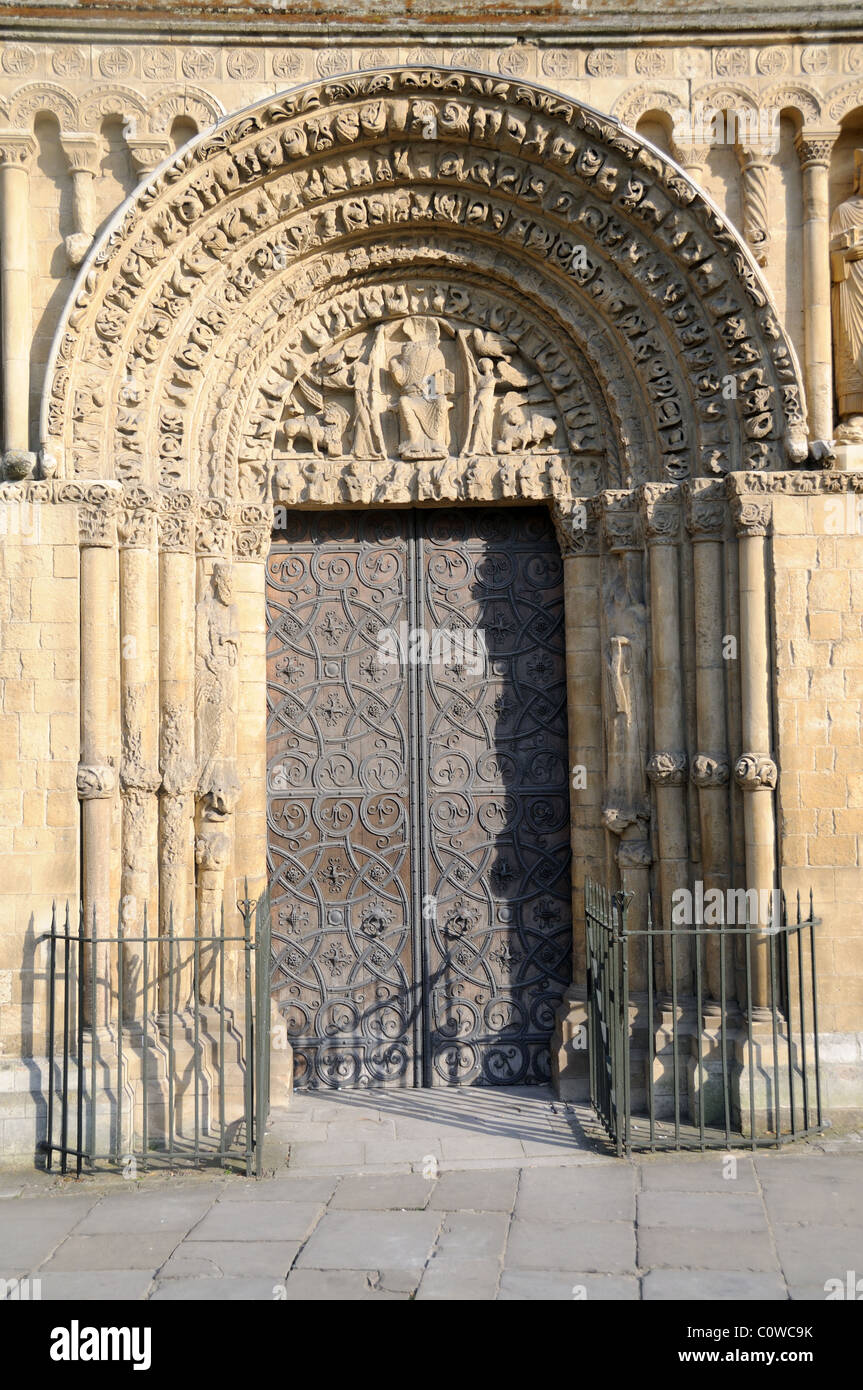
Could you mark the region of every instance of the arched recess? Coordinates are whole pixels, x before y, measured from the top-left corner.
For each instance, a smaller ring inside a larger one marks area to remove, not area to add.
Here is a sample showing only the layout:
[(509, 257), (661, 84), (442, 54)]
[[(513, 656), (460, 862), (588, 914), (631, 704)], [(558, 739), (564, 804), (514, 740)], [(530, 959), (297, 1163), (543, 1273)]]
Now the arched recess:
[[(680, 671), (688, 670), (678, 555), (682, 502), (692, 491), (690, 529), (714, 543), (701, 547), (699, 591), (722, 635), (723, 474), (781, 470), (807, 457), (800, 368), (749, 249), (679, 165), (611, 118), (536, 86), (462, 71), (399, 68), (296, 89), (224, 119), (160, 166), (123, 206), (84, 265), (52, 347), (42, 405), (43, 466), (58, 499), (80, 506), (83, 728), (79, 791), (84, 803), (83, 899), (108, 917), (111, 897), (149, 893), (162, 922), (195, 899), (203, 916), (213, 909), (226, 873), (261, 881), (266, 834), (264, 570), (274, 506), (548, 499), (571, 564), (573, 686), (591, 690), (571, 718), (572, 762), (590, 768), (590, 791), (574, 837), (615, 837), (621, 881), (644, 886), (656, 842), (664, 904), (687, 865), (687, 757), (703, 802), (714, 797), (710, 835), (718, 876), (727, 871), (728, 752), (721, 686), (699, 702), (699, 730), (686, 738)], [(444, 355), (444, 448), (406, 447), (394, 427), (401, 396), (392, 360), (419, 338)], [(626, 643), (643, 653), (629, 674), (638, 687), (632, 733), (615, 764), (598, 729), (610, 697), (601, 655)], [(98, 684), (107, 669), (117, 674), (120, 713)], [(103, 615), (118, 603), (126, 659)], [(224, 654), (233, 608), (240, 614), (235, 661)], [(119, 820), (119, 873), (103, 852)], [(648, 646), (659, 644), (652, 699)], [(646, 618), (646, 569), (657, 604)]]

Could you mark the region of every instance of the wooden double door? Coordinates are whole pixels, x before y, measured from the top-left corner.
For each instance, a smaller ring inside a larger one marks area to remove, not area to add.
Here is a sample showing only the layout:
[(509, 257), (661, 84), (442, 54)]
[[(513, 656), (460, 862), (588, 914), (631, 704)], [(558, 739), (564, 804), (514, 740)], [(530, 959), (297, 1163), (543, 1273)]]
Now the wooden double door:
[(274, 989), (294, 1052), (297, 1086), (530, 1085), (548, 1080), (554, 1015), (571, 978), (570, 847), (562, 561), (546, 510), (461, 508), (294, 513), (274, 541), (268, 565), (268, 845), (274, 952)]

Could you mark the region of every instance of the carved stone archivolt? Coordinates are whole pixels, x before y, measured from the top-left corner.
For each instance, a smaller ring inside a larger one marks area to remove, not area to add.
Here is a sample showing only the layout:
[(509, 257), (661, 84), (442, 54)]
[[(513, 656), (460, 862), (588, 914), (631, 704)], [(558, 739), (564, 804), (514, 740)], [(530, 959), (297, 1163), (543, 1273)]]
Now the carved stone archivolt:
[[(86, 264), (62, 327), (48, 375), (43, 432), (64, 476), (111, 476), (264, 505), (275, 483), (302, 502), (357, 500), (409, 473), (408, 497), (553, 497), (645, 482), (645, 458), (658, 481), (776, 466), (803, 457), (802, 394), (794, 355), (739, 237), (674, 164), (606, 117), (524, 83), (453, 71), (403, 70), (371, 73), (292, 92), (227, 119), (151, 178)], [(726, 400), (721, 379), (737, 380), (737, 396)]]

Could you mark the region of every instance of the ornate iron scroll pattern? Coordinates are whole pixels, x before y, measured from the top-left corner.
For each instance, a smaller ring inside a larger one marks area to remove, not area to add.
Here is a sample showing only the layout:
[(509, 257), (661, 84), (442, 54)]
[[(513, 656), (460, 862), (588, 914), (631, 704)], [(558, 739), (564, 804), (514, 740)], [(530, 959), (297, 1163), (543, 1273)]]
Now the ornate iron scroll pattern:
[(423, 691), (426, 765), (426, 889), (436, 909), (428, 918), (429, 1067), (434, 1084), (533, 1084), (550, 1079), (549, 1043), (557, 1007), (570, 979), (571, 924), (568, 766), (562, 560), (545, 509), (421, 512), (422, 622), (431, 629), (465, 632), (465, 657), (429, 665)]
[(405, 666), (380, 661), (379, 630), (406, 621), (409, 517), (397, 512), (369, 513), (295, 513), (275, 541), (268, 563), (268, 842), (275, 962), (274, 989), (295, 1055), (296, 1084), (310, 1087), (408, 1085), (418, 1083), (418, 970), (412, 938), (413, 862), (410, 843), (409, 730), (412, 703)]
[[(569, 832), (562, 564), (549, 518), (543, 509), (294, 514), (275, 540), (268, 567), (268, 817), (276, 994), (294, 1051), (298, 1086), (529, 1084), (548, 1080), (554, 1014), (570, 978)], [(383, 660), (379, 632), (403, 624), (437, 635), (425, 662)]]

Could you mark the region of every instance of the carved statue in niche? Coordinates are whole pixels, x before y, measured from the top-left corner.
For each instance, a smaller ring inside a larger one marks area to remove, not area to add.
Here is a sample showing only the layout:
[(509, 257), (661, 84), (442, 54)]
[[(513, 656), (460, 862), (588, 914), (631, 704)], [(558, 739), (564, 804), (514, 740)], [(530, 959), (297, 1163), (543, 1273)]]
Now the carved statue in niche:
[(855, 180), (853, 194), (835, 209), (831, 221), (831, 249), (833, 328), (837, 403), (840, 423), (835, 436), (841, 441), (863, 443), (863, 148), (855, 151)]
[(607, 642), (604, 669), (604, 712), (607, 766), (606, 800), (602, 815), (606, 826), (619, 836), (635, 822), (648, 820), (648, 803), (644, 769), (648, 733), (646, 697), (647, 610), (641, 595), (640, 557), (636, 552), (626, 551), (620, 556), (604, 587), (604, 600), (607, 617)]
[(440, 347), (440, 324), (431, 317), (416, 317), (403, 321), (401, 328), (408, 341), (387, 362), (387, 369), (398, 390), (397, 410), (400, 426), (399, 452), (403, 459), (436, 459), (449, 457), (448, 419), (454, 382)]
[(238, 661), (238, 644), (236, 638), (236, 610), (233, 600), (233, 580), (229, 565), (217, 563), (213, 568), (209, 592), (198, 602), (196, 616), (196, 685), (195, 704), (198, 793), (205, 801), (209, 819), (222, 818), (232, 809), (235, 785), (228, 744), (229, 732), (236, 718), (233, 671)]

